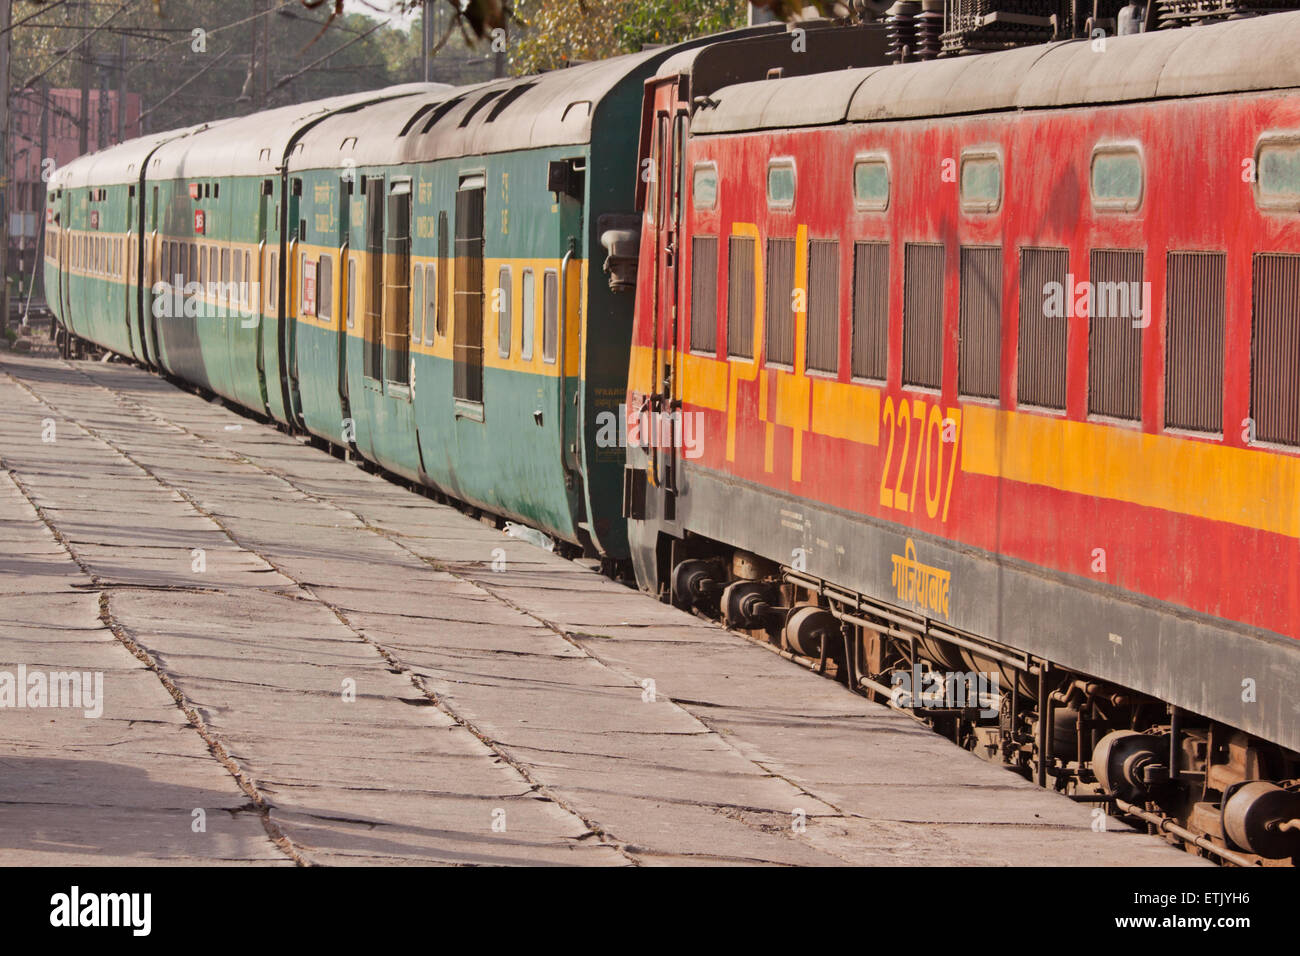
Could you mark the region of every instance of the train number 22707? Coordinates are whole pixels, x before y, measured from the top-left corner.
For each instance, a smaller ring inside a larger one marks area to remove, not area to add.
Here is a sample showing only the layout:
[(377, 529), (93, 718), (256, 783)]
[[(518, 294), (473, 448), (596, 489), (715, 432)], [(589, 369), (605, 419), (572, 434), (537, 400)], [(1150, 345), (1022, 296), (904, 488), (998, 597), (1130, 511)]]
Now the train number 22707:
[(938, 403), (928, 404), (922, 399), (901, 399), (896, 405), (893, 396), (888, 396), (882, 407), (881, 427), (887, 434), (887, 448), (880, 488), (880, 503), (885, 507), (915, 514), (919, 494), (924, 493), (926, 513), (932, 519), (941, 514), (940, 521), (947, 521), (960, 444), (962, 413), (960, 408), (941, 409)]

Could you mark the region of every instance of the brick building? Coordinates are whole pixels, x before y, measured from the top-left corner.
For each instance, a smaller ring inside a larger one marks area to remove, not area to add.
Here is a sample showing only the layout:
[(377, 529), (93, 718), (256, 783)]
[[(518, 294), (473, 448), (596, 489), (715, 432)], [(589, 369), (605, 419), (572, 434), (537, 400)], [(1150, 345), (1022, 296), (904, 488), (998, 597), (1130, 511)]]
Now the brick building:
[[(34, 267), (40, 269), (38, 245), (42, 240), (45, 198), (43, 171), (68, 163), (81, 154), (81, 91), (77, 89), (18, 89), (11, 93), (11, 123), (7, 164), (10, 176), (6, 275), (22, 273), (24, 294)], [(120, 105), (118, 91), (90, 89), (86, 143), (90, 151), (140, 135), (140, 94), (128, 93)], [(41, 293), (38, 275), (37, 296)]]

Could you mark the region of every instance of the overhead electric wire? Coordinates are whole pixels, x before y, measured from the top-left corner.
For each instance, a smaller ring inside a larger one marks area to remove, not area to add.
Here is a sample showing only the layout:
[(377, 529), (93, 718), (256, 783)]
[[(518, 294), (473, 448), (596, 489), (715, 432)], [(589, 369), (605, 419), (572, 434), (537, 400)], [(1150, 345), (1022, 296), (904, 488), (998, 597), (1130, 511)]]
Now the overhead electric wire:
[(12, 22), (6, 27), (0, 30), (0, 35), (7, 33), (39, 15), (43, 14), (56, 7), (68, 2), (70, 0), (55, 0), (49, 3), (38, 5), (38, 9), (22, 19)]

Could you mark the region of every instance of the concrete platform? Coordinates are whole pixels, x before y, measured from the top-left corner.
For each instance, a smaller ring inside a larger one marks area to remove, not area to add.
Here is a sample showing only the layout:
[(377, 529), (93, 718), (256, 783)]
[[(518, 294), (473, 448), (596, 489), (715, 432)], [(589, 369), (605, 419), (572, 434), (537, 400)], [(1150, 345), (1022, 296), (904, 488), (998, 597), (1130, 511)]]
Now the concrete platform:
[[(1093, 832), (1091, 810), (985, 763), (915, 724), (746, 640), (662, 604), (131, 367), (0, 355), (0, 671), (102, 673), (102, 717), (86, 717), (84, 708), (0, 708), (0, 864), (266, 863), (271, 864), (880, 864), (1195, 865), (1202, 861), (1111, 820), (1106, 832)], [(496, 548), (507, 555), (504, 571), (491, 568)]]

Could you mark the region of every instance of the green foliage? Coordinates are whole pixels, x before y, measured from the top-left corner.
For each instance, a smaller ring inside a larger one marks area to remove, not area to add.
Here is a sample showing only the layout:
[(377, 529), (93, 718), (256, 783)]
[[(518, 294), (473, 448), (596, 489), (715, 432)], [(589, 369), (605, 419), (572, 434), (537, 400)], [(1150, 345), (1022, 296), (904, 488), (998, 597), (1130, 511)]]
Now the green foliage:
[(521, 74), (556, 68), (570, 62), (590, 60), (639, 50), (646, 45), (671, 43), (745, 25), (748, 5), (740, 0), (686, 0), (676, 3), (665, 0), (517, 0), (513, 10), (524, 26), (510, 46), (509, 60), (511, 72)]
[[(384, 0), (85, 0), (57, 4), (47, 0), (16, 0), (13, 13), (12, 70), (14, 85), (46, 83), (53, 87), (78, 88), (85, 77), (92, 88), (118, 89), (125, 53), (125, 88), (142, 95), (146, 130), (161, 130), (316, 98), (422, 80), (419, 0), (386, 0), (411, 25), (406, 30), (355, 12), (384, 5)], [(495, 75), (494, 41), (503, 40), (511, 73), (528, 73), (723, 31), (745, 24), (747, 3), (740, 0), (438, 0), (434, 4), (433, 80), (458, 84), (478, 82)], [(760, 0), (785, 19), (804, 4), (790, 0)], [(83, 45), (88, 27), (104, 26)], [(84, 78), (82, 62), (88, 49), (91, 67)]]
[[(422, 79), (419, 17), (409, 31), (360, 14), (360, 0), (345, 0), (346, 11), (332, 18), (334, 0), (311, 9), (296, 0), (144, 0), (122, 4), (122, 0), (94, 0), (61, 4), (16, 0), (13, 21), (32, 18), (13, 29), (12, 76), (15, 87), (29, 80), (64, 88), (80, 87), (86, 26), (108, 25), (90, 38), (89, 86), (117, 90), (121, 76), (119, 63), (125, 39), (126, 89), (142, 95), (146, 129), (161, 130), (291, 103)], [(463, 29), (452, 30), (434, 59), (433, 80), (454, 83), (478, 82), (493, 76), (493, 63), (485, 44), (470, 45), (475, 30), (467, 19)], [(456, 19), (456, 9), (448, 1), (439, 12), (444, 24)], [(192, 32), (204, 30), (201, 41)]]

